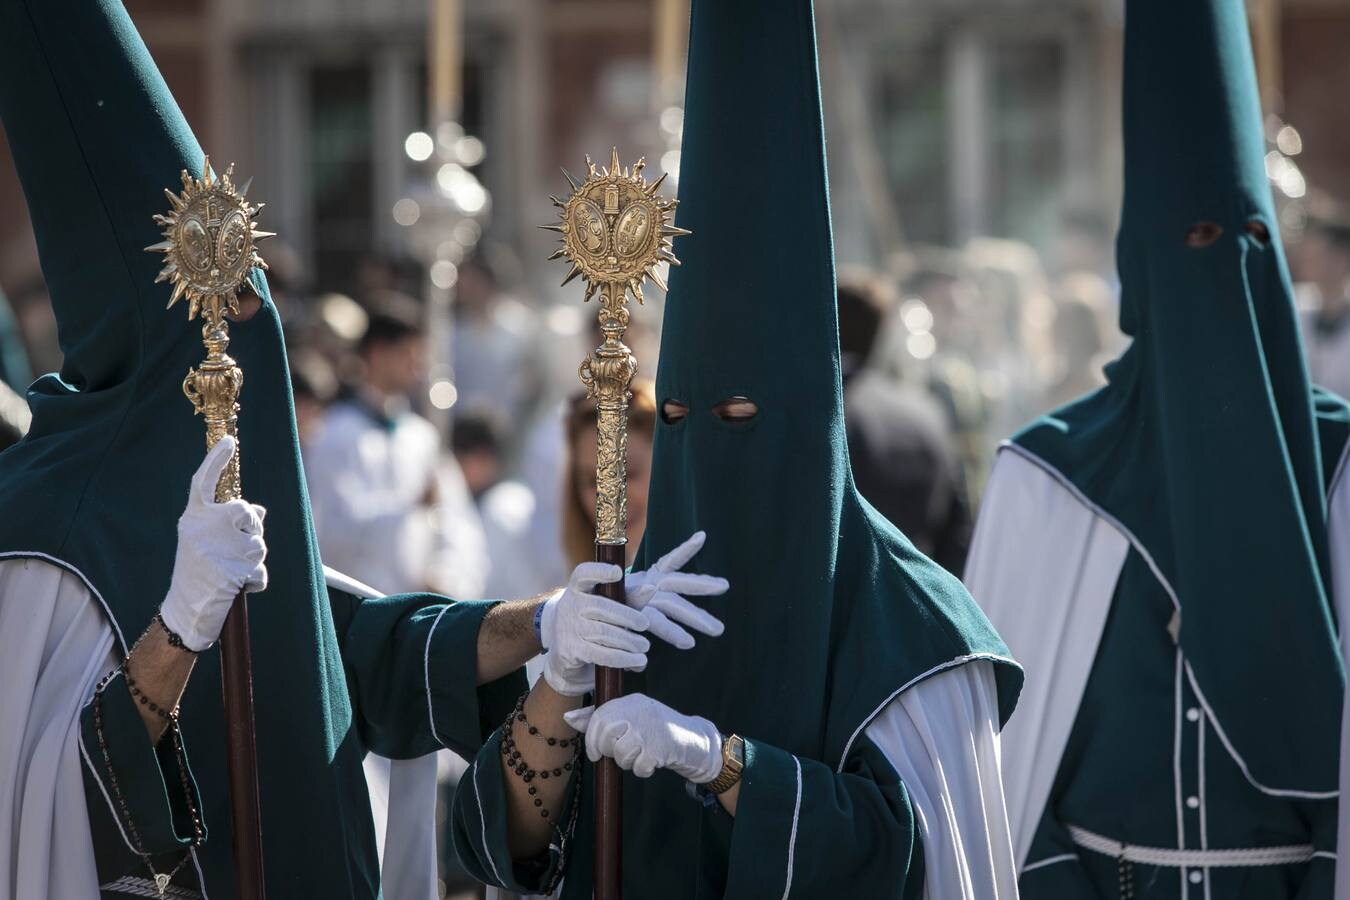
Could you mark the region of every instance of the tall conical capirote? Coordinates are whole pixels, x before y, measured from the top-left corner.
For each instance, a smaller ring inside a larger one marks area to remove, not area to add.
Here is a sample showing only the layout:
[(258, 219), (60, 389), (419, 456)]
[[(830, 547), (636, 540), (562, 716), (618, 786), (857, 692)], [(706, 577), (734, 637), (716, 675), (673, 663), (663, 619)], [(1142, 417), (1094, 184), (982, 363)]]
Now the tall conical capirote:
[(1071, 480), (1088, 498), (1124, 525), (1156, 566), (1161, 584), (1179, 607), (1181, 649), (1232, 753), (1256, 784), (1268, 789), (1321, 793), (1335, 790), (1340, 704), (1344, 679), (1329, 615), (1323, 484), (1311, 390), (1302, 354), (1287, 270), (1265, 169), (1261, 111), (1244, 4), (1237, 0), (1128, 0), (1126, 14), (1124, 101), (1125, 196), (1117, 249), (1122, 294), (1121, 325), (1134, 341), (1109, 368), (1107, 387), (1036, 422), (1013, 439)]

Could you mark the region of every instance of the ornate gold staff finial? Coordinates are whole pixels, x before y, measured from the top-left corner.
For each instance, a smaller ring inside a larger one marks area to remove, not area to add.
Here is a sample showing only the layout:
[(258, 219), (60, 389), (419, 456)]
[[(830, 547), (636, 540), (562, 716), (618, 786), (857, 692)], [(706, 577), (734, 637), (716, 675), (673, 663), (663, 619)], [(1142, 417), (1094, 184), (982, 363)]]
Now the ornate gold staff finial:
[[(199, 368), (187, 371), (182, 390), (205, 421), (208, 449), (227, 434), (237, 438), (238, 399), (244, 375), (226, 351), (230, 340), (226, 313), (239, 313), (238, 294), (253, 267), (267, 268), (256, 250), (256, 241), (273, 235), (256, 229), (253, 222), (263, 204), (251, 205), (246, 198), (248, 183), (238, 189), (231, 180), (233, 165), (218, 179), (206, 158), (199, 179), (182, 170), (182, 193), (164, 190), (172, 209), (153, 218), (163, 229), (163, 241), (144, 249), (165, 254), (165, 264), (155, 282), (172, 281), (170, 309), (181, 296), (189, 298), (188, 320), (203, 316), (202, 337), (208, 354)], [(265, 891), (247, 603), (241, 592), (226, 618), (221, 636), (221, 663), (236, 882), (239, 900), (265, 900)], [(218, 503), (241, 497), (238, 444), (215, 489)], [(163, 897), (169, 877), (156, 876), (156, 888)]]
[[(183, 391), (206, 422), (208, 449), (226, 434), (237, 437), (238, 398), (244, 374), (225, 351), (229, 343), (227, 313), (239, 313), (237, 295), (253, 267), (267, 268), (256, 250), (256, 241), (273, 235), (256, 229), (253, 221), (264, 204), (250, 205), (246, 198), (248, 183), (239, 189), (232, 183), (233, 164), (218, 179), (206, 158), (200, 179), (182, 170), (182, 194), (165, 189), (172, 208), (168, 214), (154, 216), (166, 239), (145, 249), (166, 254), (165, 264), (155, 282), (172, 281), (173, 289), (168, 305), (169, 309), (184, 295), (189, 300), (188, 320), (203, 314), (202, 336), (208, 354), (199, 369), (190, 369), (183, 383)], [(220, 502), (240, 497), (238, 447), (216, 488), (216, 499)]]
[(628, 294), (643, 303), (642, 283), (648, 278), (664, 291), (667, 287), (655, 269), (661, 261), (680, 265), (672, 250), (672, 238), (691, 233), (670, 223), (678, 201), (665, 199), (658, 194), (666, 175), (649, 184), (641, 174), (646, 162), (641, 158), (629, 170), (622, 167), (615, 147), (609, 168), (599, 168), (586, 156), (587, 177), (580, 183), (564, 169), (563, 173), (574, 191), (566, 200), (550, 197), (560, 211), (560, 223), (541, 227), (561, 233), (561, 246), (549, 258), (565, 258), (572, 266), (561, 284), (565, 285), (580, 275), (586, 280), (585, 301), (600, 293), (599, 323), (605, 340), (580, 366), (580, 378), (598, 408), (596, 543), (618, 545), (626, 544), (626, 460), (629, 387), (636, 372), (636, 359), (622, 340), (630, 319), (626, 303)]

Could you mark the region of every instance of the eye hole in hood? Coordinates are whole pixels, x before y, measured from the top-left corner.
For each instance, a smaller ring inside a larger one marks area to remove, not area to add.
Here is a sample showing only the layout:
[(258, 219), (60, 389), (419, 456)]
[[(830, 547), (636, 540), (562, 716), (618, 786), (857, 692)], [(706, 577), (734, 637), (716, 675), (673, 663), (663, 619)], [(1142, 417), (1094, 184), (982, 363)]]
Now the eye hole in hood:
[(663, 421), (667, 424), (675, 424), (685, 419), (688, 415), (689, 409), (688, 405), (680, 401), (672, 399), (668, 399), (662, 402), (660, 414)]
[(1193, 224), (1187, 232), (1185, 239), (1186, 246), (1193, 249), (1201, 249), (1212, 245), (1222, 236), (1224, 229), (1218, 224), (1211, 221), (1200, 221)]
[(1271, 238), (1270, 232), (1266, 224), (1258, 219), (1248, 220), (1244, 227), (1247, 234), (1259, 246), (1264, 248), (1269, 245)]
[(714, 415), (726, 422), (745, 422), (757, 417), (759, 410), (758, 405), (746, 397), (738, 395), (725, 399), (713, 407)]

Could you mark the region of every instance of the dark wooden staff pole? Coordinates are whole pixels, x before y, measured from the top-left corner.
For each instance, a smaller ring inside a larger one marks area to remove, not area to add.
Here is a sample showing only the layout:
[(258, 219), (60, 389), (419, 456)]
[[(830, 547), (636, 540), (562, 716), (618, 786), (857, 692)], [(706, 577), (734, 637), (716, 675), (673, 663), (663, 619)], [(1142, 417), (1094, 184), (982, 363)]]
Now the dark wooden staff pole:
[(265, 900), (266, 894), (264, 877), (260, 801), (258, 784), (251, 658), (246, 594), (240, 593), (226, 619), (221, 640), (221, 665), (231, 809), (237, 890), (240, 900)]
[[(613, 759), (605, 756), (595, 768), (595, 813), (594, 900), (620, 900), (622, 879), (621, 866), (621, 772)], [(597, 666), (595, 702), (596, 707), (622, 696), (622, 670)], [(596, 543), (596, 561), (626, 567), (626, 545)], [(624, 584), (621, 580), (600, 586), (600, 594), (616, 602), (625, 603)]]

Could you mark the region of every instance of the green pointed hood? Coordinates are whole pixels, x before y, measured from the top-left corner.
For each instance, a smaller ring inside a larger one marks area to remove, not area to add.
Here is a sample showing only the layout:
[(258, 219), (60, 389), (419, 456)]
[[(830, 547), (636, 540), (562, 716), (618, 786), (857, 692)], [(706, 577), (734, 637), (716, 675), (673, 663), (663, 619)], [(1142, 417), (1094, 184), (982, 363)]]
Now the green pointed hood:
[(1300, 346), (1288, 275), (1263, 164), (1262, 120), (1244, 4), (1238, 0), (1128, 0), (1126, 19), (1124, 90), (1125, 194), (1117, 251), (1122, 288), (1121, 325), (1134, 342), (1108, 370), (1108, 387), (1034, 424), (1014, 440), (1055, 467), (1095, 503), (1125, 526), (1152, 559), (1180, 608), (1182, 648), (1227, 744), (1254, 782), (1270, 790), (1334, 791), (1343, 677), (1328, 609), (1324, 500), (1312, 395)]
[[(204, 156), (121, 3), (114, 0), (0, 0), (0, 114), (29, 206), (65, 361), (61, 372), (40, 377), (28, 394), (34, 418), (27, 437), (0, 455), (0, 554), (46, 556), (80, 573), (105, 605), (123, 649), (145, 629), (168, 587), (175, 554), (177, 519), (186, 501), (190, 477), (205, 455), (204, 426), (181, 391), (183, 376), (204, 357), (198, 322), (189, 322), (181, 304), (165, 311), (171, 288), (154, 282), (164, 258), (142, 250), (162, 238), (151, 216), (168, 210), (164, 189), (178, 187), (181, 169), (201, 173)], [(267, 508), (269, 588), (250, 599), (261, 788), (269, 884), (282, 896), (313, 880), (306, 867), (336, 849), (353, 878), (374, 847), (320, 847), (332, 830), (314, 823), (339, 823), (362, 813), (347, 788), (360, 782), (360, 758), (303, 481), (280, 321), (259, 271), (252, 278), (263, 309), (248, 322), (232, 325), (230, 351), (245, 372), (239, 424), (243, 494)], [(217, 652), (204, 652), (183, 702), (183, 725), (212, 838), (201, 855), (207, 878), (215, 887), (232, 883)], [(267, 801), (302, 783), (320, 784), (303, 807)]]
[[(918, 553), (909, 541), (861, 499), (853, 483), (845, 444), (832, 243), (813, 17), (811, 0), (694, 0), (677, 224), (694, 232), (676, 244), (684, 265), (672, 272), (657, 377), (658, 402), (677, 400), (690, 408), (684, 421), (657, 424), (645, 540), (637, 565), (644, 566), (698, 528), (709, 532), (695, 567), (728, 577), (731, 589), (707, 605), (728, 624), (725, 634), (685, 652), (655, 645), (645, 683), (649, 693), (683, 711), (707, 716), (721, 727), (833, 765), (840, 762), (859, 729), (892, 695), (925, 676), (976, 655), (1007, 660), (1007, 650), (957, 580)], [(749, 397), (760, 409), (754, 420), (732, 424), (716, 417), (713, 407), (733, 396)], [(1021, 672), (1008, 661), (998, 663), (1002, 715), (1012, 712)]]

